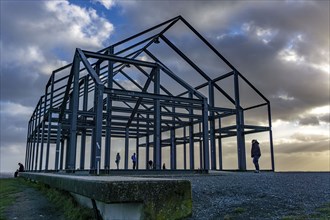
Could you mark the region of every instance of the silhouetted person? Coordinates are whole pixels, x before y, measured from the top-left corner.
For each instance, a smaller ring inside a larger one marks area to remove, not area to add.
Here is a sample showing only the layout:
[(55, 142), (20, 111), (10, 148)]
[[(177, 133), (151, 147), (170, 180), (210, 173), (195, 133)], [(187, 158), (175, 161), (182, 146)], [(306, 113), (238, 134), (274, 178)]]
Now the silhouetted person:
[(19, 172), (24, 172), (24, 168), (23, 164), (19, 163), (18, 162), (19, 168)]
[(115, 162), (117, 167), (117, 169), (119, 169), (119, 165), (121, 158), (119, 153), (117, 153)]
[(133, 165), (133, 170), (136, 169), (136, 161), (137, 163), (136, 153), (134, 153), (131, 157)]
[(17, 177), (19, 172), (24, 172), (24, 168), (23, 164), (19, 163), (18, 162), (19, 168), (20, 169), (17, 169), (14, 175), (14, 177)]
[(259, 145), (259, 143), (256, 139), (252, 140), (251, 155), (252, 159), (253, 157), (253, 162), (255, 166), (255, 172), (257, 173), (261, 172), (259, 170), (259, 163), (258, 163), (260, 156), (261, 158), (261, 153)]
[(166, 166), (164, 162), (162, 168), (164, 171), (166, 168)]
[(148, 162), (148, 168), (151, 169), (153, 168), (153, 162), (154, 161), (150, 160)]

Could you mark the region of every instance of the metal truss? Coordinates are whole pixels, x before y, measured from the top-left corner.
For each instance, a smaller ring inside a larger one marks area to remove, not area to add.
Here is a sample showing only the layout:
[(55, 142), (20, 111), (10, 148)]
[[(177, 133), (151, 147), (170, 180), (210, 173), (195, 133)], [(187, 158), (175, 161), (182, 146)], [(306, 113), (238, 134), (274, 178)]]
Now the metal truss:
[[(182, 17), (178, 16), (96, 52), (82, 50), (77, 47), (72, 63), (53, 71), (45, 88), (45, 94), (41, 96), (28, 124), (25, 167), (30, 171), (66, 170), (73, 173), (76, 169), (84, 170), (87, 153), (87, 143), (90, 143), (90, 172), (97, 172), (101, 169), (109, 170), (111, 162), (111, 139), (116, 138), (122, 139), (124, 144), (124, 168), (128, 170), (130, 140), (135, 139), (138, 161), (141, 157), (140, 149), (145, 148), (144, 161), (137, 169), (148, 169), (148, 160), (153, 159), (156, 170), (161, 169), (162, 159), (162, 148), (170, 147), (170, 169), (177, 170), (177, 146), (183, 146), (183, 169), (222, 170), (222, 142), (224, 138), (237, 136), (238, 170), (246, 170), (245, 135), (260, 132), (269, 132), (272, 171), (274, 168), (274, 159), (271, 124), (270, 101), (258, 90), (199, 33)], [(181, 22), (192, 31), (195, 36), (199, 39), (223, 62), (232, 70), (213, 79), (164, 35), (176, 22)], [(150, 46), (157, 46), (160, 42), (164, 43), (196, 71), (205, 80), (199, 85), (194, 87), (190, 85), (168, 67), (154, 54), (149, 50)], [(244, 121), (244, 113), (249, 110), (263, 107), (267, 107), (268, 126), (246, 125)], [(259, 104), (245, 108), (241, 107), (239, 85), (240, 81), (245, 83), (263, 100)], [(184, 92), (175, 95), (167, 89), (167, 85), (159, 80), (164, 76), (169, 77), (182, 87)], [(221, 94), (232, 104), (233, 108), (224, 108), (215, 104), (215, 91)], [(226, 92), (217, 82), (230, 78), (233, 82), (233, 97)], [(223, 127), (221, 121), (228, 117), (235, 117), (233, 125)], [(140, 82), (132, 77), (129, 71), (135, 71), (145, 78)], [(129, 82), (136, 89), (126, 89), (122, 81)], [(49, 169), (50, 157), (54, 164), (54, 169)], [(147, 56), (149, 61), (140, 60), (141, 55)], [(207, 95), (203, 94), (200, 89), (207, 89)], [(146, 34), (156, 32), (153, 35), (142, 38)], [(50, 153), (51, 147), (55, 148), (55, 153)], [(195, 163), (197, 157), (200, 165)], [(153, 156), (149, 153), (152, 148)], [(189, 165), (187, 160), (189, 154)], [(77, 153), (79, 149), (79, 159)]]

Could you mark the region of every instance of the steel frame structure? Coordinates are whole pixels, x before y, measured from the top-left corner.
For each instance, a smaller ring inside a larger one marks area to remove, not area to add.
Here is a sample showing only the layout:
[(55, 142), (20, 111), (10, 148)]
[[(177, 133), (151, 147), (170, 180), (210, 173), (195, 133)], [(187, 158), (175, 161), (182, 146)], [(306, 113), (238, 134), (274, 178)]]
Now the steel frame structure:
[[(216, 170), (218, 156), (218, 169), (222, 171), (222, 138), (237, 136), (238, 170), (246, 170), (245, 134), (261, 132), (269, 132), (271, 163), (272, 170), (274, 170), (274, 157), (271, 124), (271, 113), (269, 100), (258, 90), (199, 33), (182, 17), (178, 16), (96, 52), (82, 50), (77, 47), (72, 63), (53, 71), (45, 89), (45, 94), (41, 96), (28, 124), (25, 167), (29, 171), (49, 171), (51, 143), (56, 146), (54, 163), (55, 171), (63, 170), (72, 171), (85, 168), (87, 138), (91, 138), (90, 155), (90, 172), (96, 172), (100, 169), (110, 170), (111, 138), (122, 138), (125, 144), (124, 168), (128, 169), (129, 153), (129, 141), (134, 138), (139, 159), (139, 148), (145, 148), (145, 166), (137, 169), (147, 169), (149, 159), (154, 160), (156, 170), (162, 169), (162, 147), (170, 147), (170, 169), (177, 170), (177, 145), (183, 145), (184, 169), (197, 169)], [(232, 70), (216, 78), (212, 79), (169, 40), (164, 34), (178, 21), (182, 22), (221, 60)], [(191, 86), (166, 66), (152, 53), (147, 49), (152, 45), (157, 44), (161, 40), (189, 64), (192, 68), (204, 78), (205, 82), (196, 87)], [(243, 80), (262, 98), (263, 102), (244, 109), (240, 104), (239, 80)], [(266, 105), (268, 113), (268, 126), (246, 125), (244, 121), (244, 112), (248, 110), (258, 108)], [(160, 78), (163, 74), (174, 80), (184, 88), (185, 92), (175, 96), (160, 83)], [(230, 77), (234, 80), (234, 97), (229, 96), (216, 82)], [(215, 106), (214, 90), (224, 95), (235, 107), (231, 108), (226, 108)], [(146, 80), (144, 84), (140, 84), (126, 73), (126, 68), (132, 68), (145, 76)], [(138, 91), (125, 89), (114, 77), (120, 74), (137, 87)], [(222, 119), (230, 116), (236, 117), (236, 124), (225, 127), (221, 126)], [(139, 37), (158, 29), (162, 30), (151, 36), (138, 41)], [(153, 60), (152, 62), (137, 59), (143, 53)], [(208, 96), (203, 95), (199, 90), (203, 88), (208, 88)], [(80, 139), (80, 159), (77, 154), (78, 138)], [(120, 50), (116, 49), (128, 42), (130, 45)], [(104, 146), (104, 161), (101, 160), (101, 150)], [(195, 153), (195, 145), (199, 146), (199, 155)], [(197, 155), (200, 162), (199, 166), (194, 163)], [(163, 136), (164, 132), (170, 132), (170, 138)], [(130, 54), (123, 56), (125, 52), (133, 50)], [(149, 155), (150, 149), (153, 149), (153, 156)], [(189, 164), (187, 164), (187, 154), (189, 154)], [(218, 152), (216, 156), (216, 147)]]

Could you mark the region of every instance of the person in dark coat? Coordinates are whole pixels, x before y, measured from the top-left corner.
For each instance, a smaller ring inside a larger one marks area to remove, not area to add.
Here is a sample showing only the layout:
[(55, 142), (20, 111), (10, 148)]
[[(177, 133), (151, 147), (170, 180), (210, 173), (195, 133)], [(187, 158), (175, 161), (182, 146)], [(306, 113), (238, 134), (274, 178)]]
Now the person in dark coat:
[(119, 153), (117, 153), (115, 162), (117, 167), (118, 170), (119, 168), (119, 162), (120, 164), (121, 157)]
[(18, 162), (19, 168), (20, 169), (17, 169), (14, 175), (14, 177), (17, 177), (19, 172), (24, 172), (24, 168), (23, 164), (19, 163)]
[(256, 139), (252, 140), (251, 155), (252, 159), (253, 157), (253, 162), (255, 166), (255, 172), (258, 173), (260, 172), (259, 167), (259, 163), (258, 163), (260, 156), (261, 158), (261, 153), (259, 145), (259, 143)]
[(134, 153), (131, 157), (133, 165), (133, 170), (136, 169), (137, 158), (136, 157), (136, 153)]
[(153, 162), (154, 161), (150, 160), (148, 162), (148, 169), (153, 169)]
[(23, 164), (19, 163), (18, 162), (19, 168), (18, 172), (19, 171), (20, 172), (24, 172), (24, 168)]

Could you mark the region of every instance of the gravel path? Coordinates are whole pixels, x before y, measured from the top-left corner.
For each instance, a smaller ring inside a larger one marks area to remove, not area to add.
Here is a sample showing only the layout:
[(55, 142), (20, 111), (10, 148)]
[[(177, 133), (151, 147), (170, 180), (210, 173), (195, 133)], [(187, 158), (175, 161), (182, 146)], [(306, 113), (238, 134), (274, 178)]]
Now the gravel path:
[(16, 202), (12, 206), (8, 207), (4, 213), (4, 216), (9, 220), (16, 219), (33, 220), (37, 219), (52, 220), (64, 220), (65, 218), (63, 214), (51, 203), (47, 199), (41, 192), (34, 188), (21, 184), (22, 191), (15, 194), (16, 198)]
[(330, 173), (278, 173), (266, 172), (262, 173), (240, 172), (212, 172), (207, 176), (197, 176), (183, 177), (181, 178), (190, 180), (192, 184), (193, 208), (193, 214), (190, 220), (215, 219), (280, 219), (286, 216), (301, 216), (314, 213), (316, 209), (330, 202)]

